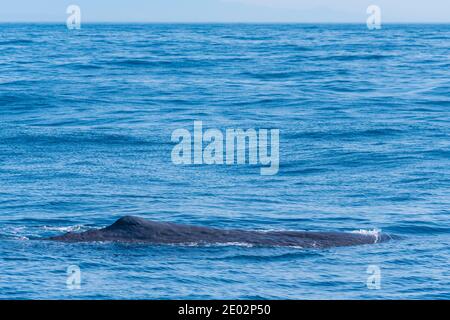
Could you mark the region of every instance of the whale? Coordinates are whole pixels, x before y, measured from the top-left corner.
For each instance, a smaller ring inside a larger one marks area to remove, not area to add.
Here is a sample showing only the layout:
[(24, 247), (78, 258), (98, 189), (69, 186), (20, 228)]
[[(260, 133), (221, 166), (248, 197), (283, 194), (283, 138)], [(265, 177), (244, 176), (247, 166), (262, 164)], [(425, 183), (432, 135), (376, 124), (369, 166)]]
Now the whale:
[(65, 242), (109, 242), (142, 243), (162, 245), (166, 244), (183, 245), (189, 244), (204, 245), (216, 245), (239, 244), (253, 246), (278, 247), (326, 248), (380, 243), (392, 239), (391, 235), (380, 233), (325, 232), (291, 231), (262, 231), (235, 229), (221, 229), (217, 228), (146, 220), (142, 218), (133, 216), (125, 216), (120, 218), (112, 224), (103, 228), (90, 230), (83, 232), (70, 232), (57, 236), (47, 238), (47, 240)]

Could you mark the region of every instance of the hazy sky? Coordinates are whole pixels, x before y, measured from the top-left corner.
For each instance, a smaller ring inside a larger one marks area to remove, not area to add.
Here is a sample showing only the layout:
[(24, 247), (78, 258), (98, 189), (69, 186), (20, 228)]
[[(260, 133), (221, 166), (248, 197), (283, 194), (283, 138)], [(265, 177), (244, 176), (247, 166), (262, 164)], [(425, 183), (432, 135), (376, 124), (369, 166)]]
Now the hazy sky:
[(82, 16), (82, 22), (98, 22), (102, 21), (115, 22), (360, 22), (364, 23), (367, 17), (366, 8), (371, 4), (376, 4), (382, 9), (382, 22), (450, 22), (450, 0), (280, 0), (75, 0), (71, 1), (59, 0), (2, 0), (0, 7), (0, 22), (24, 21), (37, 22), (64, 22), (67, 16), (66, 9), (68, 5), (75, 4), (81, 6)]

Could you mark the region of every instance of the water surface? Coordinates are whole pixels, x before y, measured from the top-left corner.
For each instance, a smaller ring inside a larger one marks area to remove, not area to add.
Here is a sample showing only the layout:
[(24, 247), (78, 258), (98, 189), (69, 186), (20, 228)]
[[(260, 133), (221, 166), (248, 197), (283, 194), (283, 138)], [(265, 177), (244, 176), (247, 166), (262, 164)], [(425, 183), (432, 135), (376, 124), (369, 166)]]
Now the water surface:
[[(68, 31), (64, 25), (0, 24), (0, 298), (181, 299), (257, 298), (266, 299), (392, 299), (450, 299), (449, 249), (450, 125), (450, 25), (387, 25), (377, 31), (370, 31), (363, 25), (84, 25), (80, 31)], [(113, 244), (66, 244), (32, 240), (36, 238), (106, 226), (125, 214), (156, 220), (216, 227), (265, 230), (364, 231), (380, 230), (401, 236), (402, 240), (367, 246), (313, 250), (294, 248), (256, 248), (244, 244), (224, 246), (156, 246)], [(206, 128), (280, 128), (280, 172), (274, 176), (260, 176), (259, 166), (175, 166), (170, 160), (172, 130), (182, 128), (192, 130), (193, 120), (201, 120)], [(66, 286), (66, 267), (77, 264), (82, 270), (81, 290), (69, 290)], [(367, 289), (368, 265), (380, 266), (382, 278), (380, 290)]]

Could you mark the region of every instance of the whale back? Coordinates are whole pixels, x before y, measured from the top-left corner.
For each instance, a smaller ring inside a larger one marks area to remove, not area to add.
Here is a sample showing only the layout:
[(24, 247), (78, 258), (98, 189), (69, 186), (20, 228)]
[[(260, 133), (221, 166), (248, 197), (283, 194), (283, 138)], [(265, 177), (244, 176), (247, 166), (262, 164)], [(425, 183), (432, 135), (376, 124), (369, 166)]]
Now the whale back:
[(167, 222), (158, 222), (132, 216), (125, 216), (105, 228), (78, 233), (69, 232), (63, 235), (49, 238), (49, 240), (72, 242), (105, 241), (134, 242), (141, 242), (159, 244), (186, 244), (190, 243), (201, 244), (215, 244), (238, 243), (261, 246), (293, 246), (307, 248), (323, 248), (377, 243), (392, 239), (386, 234), (370, 234), (335, 232), (310, 232), (288, 231), (257, 231), (232, 229), (228, 230), (206, 227), (179, 224)]

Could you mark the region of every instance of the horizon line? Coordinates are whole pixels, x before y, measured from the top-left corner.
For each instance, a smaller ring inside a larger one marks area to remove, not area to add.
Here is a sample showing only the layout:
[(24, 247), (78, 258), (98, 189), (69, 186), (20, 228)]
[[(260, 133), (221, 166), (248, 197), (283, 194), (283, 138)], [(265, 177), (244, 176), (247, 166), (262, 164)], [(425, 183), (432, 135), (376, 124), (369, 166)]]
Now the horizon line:
[[(295, 21), (113, 21), (102, 20), (98, 21), (82, 21), (82, 24), (305, 24), (303, 25), (312, 24), (366, 24), (366, 21), (338, 21), (334, 22), (318, 21), (309, 22)], [(382, 22), (382, 25), (403, 24), (450, 24), (450, 21), (390, 21), (386, 22)], [(0, 24), (17, 24), (21, 23), (26, 24), (66, 24), (66, 21), (19, 21), (0, 21)]]

